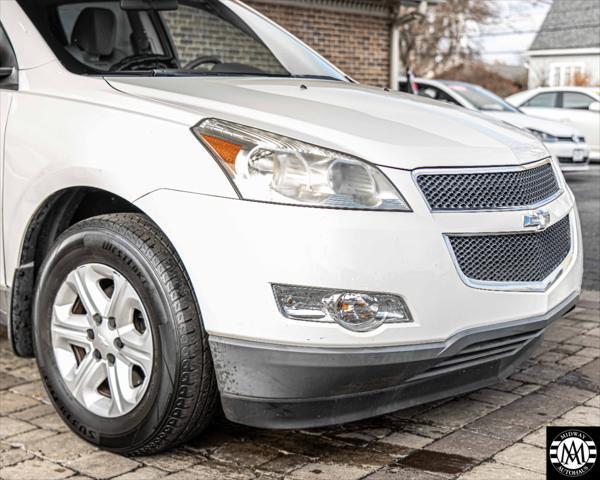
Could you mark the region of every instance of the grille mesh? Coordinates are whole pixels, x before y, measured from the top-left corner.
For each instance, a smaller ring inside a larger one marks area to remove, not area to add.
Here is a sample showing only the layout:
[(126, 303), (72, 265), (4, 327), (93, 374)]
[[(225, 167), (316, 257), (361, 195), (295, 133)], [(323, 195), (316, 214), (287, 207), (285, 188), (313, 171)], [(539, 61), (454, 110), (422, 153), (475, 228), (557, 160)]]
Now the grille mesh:
[(569, 217), (566, 216), (544, 231), (535, 233), (467, 236), (448, 236), (451, 246), (461, 270), (465, 276), (472, 280), (500, 282), (535, 282), (542, 281), (556, 269), (569, 253), (571, 246), (571, 235)]
[(482, 173), (456, 173), (422, 174), (417, 177), (417, 183), (424, 195), (432, 210), (471, 210), (494, 209), (531, 206), (551, 197), (560, 190), (552, 167), (549, 162), (536, 167), (524, 170)]

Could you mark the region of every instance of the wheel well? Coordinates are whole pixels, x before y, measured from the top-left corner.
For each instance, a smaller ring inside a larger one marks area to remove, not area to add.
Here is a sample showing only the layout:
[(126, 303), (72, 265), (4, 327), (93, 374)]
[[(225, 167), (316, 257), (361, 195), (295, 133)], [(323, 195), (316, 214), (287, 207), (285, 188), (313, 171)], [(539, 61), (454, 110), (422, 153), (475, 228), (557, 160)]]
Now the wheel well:
[(50, 248), (60, 234), (79, 221), (99, 215), (111, 213), (140, 212), (138, 208), (128, 201), (107, 191), (86, 187), (77, 187), (59, 191), (47, 198), (33, 216), (25, 233), (18, 266), (15, 272), (12, 289), (10, 320), (9, 324), (11, 341), (14, 352), (19, 356), (28, 357), (33, 356), (32, 329), (32, 306), (36, 279), (41, 265)]

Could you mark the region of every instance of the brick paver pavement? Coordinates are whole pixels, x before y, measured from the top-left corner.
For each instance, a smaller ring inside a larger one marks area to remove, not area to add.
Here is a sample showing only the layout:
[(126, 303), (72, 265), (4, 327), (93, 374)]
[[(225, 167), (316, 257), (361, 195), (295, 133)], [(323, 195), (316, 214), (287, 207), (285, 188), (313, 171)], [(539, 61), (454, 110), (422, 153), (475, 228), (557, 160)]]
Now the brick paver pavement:
[(271, 431), (244, 427), (219, 419), (201, 437), (171, 452), (149, 457), (127, 458), (98, 450), (80, 440), (65, 427), (49, 405), (33, 360), (16, 358), (10, 353), (6, 337), (0, 338), (0, 479), (91, 479), (148, 480), (163, 478), (171, 480), (281, 478), (297, 480), (358, 479), (380, 480), (393, 479), (434, 480), (442, 478), (483, 479), (541, 479), (545, 477), (545, 426), (550, 425), (600, 425), (600, 292), (584, 292), (576, 310), (550, 327), (538, 352), (507, 380), (497, 385), (462, 396), (355, 423), (306, 431)]

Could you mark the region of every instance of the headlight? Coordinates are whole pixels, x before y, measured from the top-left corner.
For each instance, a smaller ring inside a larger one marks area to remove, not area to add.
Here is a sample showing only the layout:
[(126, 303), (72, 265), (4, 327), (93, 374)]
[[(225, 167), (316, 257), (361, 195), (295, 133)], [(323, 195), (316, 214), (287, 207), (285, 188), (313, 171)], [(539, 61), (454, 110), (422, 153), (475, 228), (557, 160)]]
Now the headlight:
[(278, 203), (337, 208), (402, 211), (411, 211), (408, 203), (378, 168), (364, 161), (352, 156), (265, 131), (221, 120), (207, 119), (191, 129), (221, 163), (244, 199)]
[(552, 135), (538, 130), (527, 128), (528, 131), (538, 138), (543, 142), (550, 143), (556, 142), (558, 141), (558, 137)]

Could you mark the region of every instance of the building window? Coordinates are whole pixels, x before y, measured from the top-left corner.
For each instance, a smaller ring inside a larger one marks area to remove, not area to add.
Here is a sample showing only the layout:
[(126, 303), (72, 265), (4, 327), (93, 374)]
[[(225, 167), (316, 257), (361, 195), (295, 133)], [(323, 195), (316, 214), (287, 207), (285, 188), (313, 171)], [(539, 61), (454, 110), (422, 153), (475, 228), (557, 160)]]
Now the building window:
[(550, 69), (548, 82), (550, 86), (567, 86), (575, 84), (576, 75), (582, 76), (585, 72), (585, 66), (583, 63), (569, 62), (558, 62), (550, 64)]

